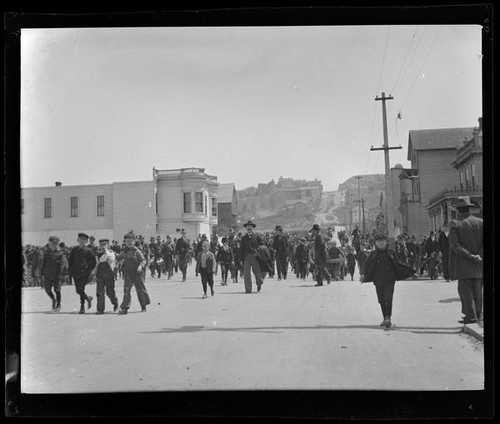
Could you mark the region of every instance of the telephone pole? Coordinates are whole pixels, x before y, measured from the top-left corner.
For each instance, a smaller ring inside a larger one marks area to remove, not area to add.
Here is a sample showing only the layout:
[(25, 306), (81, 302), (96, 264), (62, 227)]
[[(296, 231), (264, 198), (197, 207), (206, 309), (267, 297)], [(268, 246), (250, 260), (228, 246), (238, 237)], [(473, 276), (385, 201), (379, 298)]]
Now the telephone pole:
[(358, 200), (356, 201), (358, 204), (358, 224), (361, 220), (361, 194), (360, 181), (362, 177), (363, 176), (357, 176), (355, 177), (358, 181)]
[(365, 200), (363, 197), (361, 200), (355, 200), (355, 202), (359, 203), (362, 209), (362, 223), (363, 233), (367, 232), (366, 231), (365, 218), (365, 210), (364, 206)]
[(386, 100), (392, 100), (393, 96), (388, 96), (386, 97), (383, 91), (381, 97), (376, 96), (375, 101), (382, 101), (383, 130), (384, 144), (382, 148), (375, 148), (371, 147), (370, 151), (384, 150), (385, 166), (385, 177), (386, 199), (386, 213), (389, 243), (390, 248), (394, 248), (395, 244), (394, 214), (394, 210), (391, 175), (390, 170), (389, 150), (394, 149), (401, 149), (401, 146), (395, 147), (389, 147), (387, 125)]

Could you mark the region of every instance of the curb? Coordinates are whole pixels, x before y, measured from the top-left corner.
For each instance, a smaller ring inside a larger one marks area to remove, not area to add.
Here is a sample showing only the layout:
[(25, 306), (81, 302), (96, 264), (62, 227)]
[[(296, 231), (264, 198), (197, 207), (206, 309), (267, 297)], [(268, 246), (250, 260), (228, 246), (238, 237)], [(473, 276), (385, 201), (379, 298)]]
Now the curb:
[(483, 328), (478, 325), (479, 324), (465, 324), (463, 328), (463, 332), (470, 335), (474, 337), (478, 340), (482, 342), (484, 341), (484, 337)]

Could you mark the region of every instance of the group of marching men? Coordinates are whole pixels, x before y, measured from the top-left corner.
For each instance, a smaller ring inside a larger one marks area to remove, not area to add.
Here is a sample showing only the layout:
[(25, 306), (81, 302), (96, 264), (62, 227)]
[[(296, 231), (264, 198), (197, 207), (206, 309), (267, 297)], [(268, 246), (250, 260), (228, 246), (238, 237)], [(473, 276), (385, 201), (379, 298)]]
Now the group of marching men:
[[(229, 273), (234, 283), (238, 283), (238, 276), (244, 280), (245, 293), (252, 293), (252, 273), (259, 293), (267, 276), (272, 277), (277, 273), (277, 280), (286, 280), (289, 267), (293, 270), (297, 278), (304, 280), (310, 272), (318, 286), (342, 279), (349, 273), (353, 279), (356, 262), (360, 268), (360, 282), (374, 282), (384, 318), (382, 326), (391, 327), (392, 300), (395, 282), (415, 275), (416, 271), (394, 251), (387, 248), (387, 236), (381, 233), (375, 234), (368, 247), (361, 242), (357, 230), (352, 233), (352, 247), (345, 232), (337, 232), (340, 247), (333, 238), (333, 232), (329, 228), (325, 237), (318, 224), (314, 224), (306, 235), (294, 234), (284, 234), (281, 226), (276, 226), (274, 234), (254, 232), (256, 224), (249, 220), (244, 226), (246, 233), (235, 234), (233, 228), (220, 242), (214, 233), (209, 241), (204, 235), (191, 244), (185, 230), (181, 230), (181, 237), (172, 241), (169, 237), (165, 240), (151, 238), (150, 244), (145, 243), (142, 236), (137, 237), (131, 231), (125, 235), (122, 248), (114, 241), (110, 247), (109, 239), (101, 239), (98, 246), (84, 233), (78, 233), (78, 245), (67, 251), (61, 248), (58, 236), (51, 236), (48, 243), (40, 252), (35, 272), (47, 294), (52, 299), (52, 309), (57, 312), (61, 307), (61, 285), (67, 273), (74, 282), (80, 301), (80, 314), (91, 308), (93, 298), (85, 293), (85, 287), (89, 282), (96, 281), (97, 314), (104, 314), (105, 296), (109, 297), (115, 311), (126, 315), (131, 304), (131, 289), (135, 286), (141, 309), (144, 313), (150, 300), (145, 284), (146, 270), (149, 266), (151, 276), (166, 274), (168, 279), (172, 277), (174, 268), (181, 269), (182, 281), (186, 281), (187, 267), (196, 259), (196, 275), (201, 277), (203, 298), (207, 298), (207, 288), (214, 297), (214, 277), (221, 268), (222, 285), (227, 285)], [(461, 217), (450, 224), (448, 271), (451, 279), (457, 279), (464, 317), (460, 322), (470, 323), (482, 320), (482, 219), (472, 216), (470, 203), (465, 196), (456, 207)], [(124, 281), (123, 299), (120, 306), (115, 291), (115, 282), (119, 274)]]

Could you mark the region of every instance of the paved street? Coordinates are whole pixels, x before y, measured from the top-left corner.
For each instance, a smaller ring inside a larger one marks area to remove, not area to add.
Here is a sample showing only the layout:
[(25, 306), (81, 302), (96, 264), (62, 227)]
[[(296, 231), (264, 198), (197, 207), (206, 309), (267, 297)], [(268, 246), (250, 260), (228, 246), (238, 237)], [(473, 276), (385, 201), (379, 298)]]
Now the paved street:
[[(84, 315), (78, 315), (79, 302), (73, 286), (64, 286), (62, 292), (62, 309), (60, 313), (50, 312), (50, 300), (40, 288), (23, 288), (22, 309), (22, 391), (28, 393), (45, 393), (133, 391), (272, 389), (381, 390), (479, 390), (483, 388), (484, 368), (482, 343), (464, 332), (456, 320), (461, 317), (456, 282), (432, 281), (399, 281), (396, 286), (393, 314), (394, 329), (386, 331), (379, 326), (381, 315), (373, 285), (350, 281), (332, 282), (330, 286), (316, 287), (310, 278), (304, 282), (292, 276), (286, 281), (266, 280), (261, 293), (244, 294), (243, 282), (220, 286), (220, 276), (216, 276), (215, 295), (203, 301), (201, 284), (192, 267), (188, 271), (188, 281), (182, 283), (177, 273), (172, 280), (147, 278), (147, 286), (152, 302), (145, 314), (141, 312), (134, 289), (132, 306), (128, 315), (116, 315), (107, 299), (105, 315), (95, 315), (95, 285), (87, 286), (87, 292), (94, 297), (92, 309)], [(124, 291), (120, 279), (116, 288), (120, 301)]]

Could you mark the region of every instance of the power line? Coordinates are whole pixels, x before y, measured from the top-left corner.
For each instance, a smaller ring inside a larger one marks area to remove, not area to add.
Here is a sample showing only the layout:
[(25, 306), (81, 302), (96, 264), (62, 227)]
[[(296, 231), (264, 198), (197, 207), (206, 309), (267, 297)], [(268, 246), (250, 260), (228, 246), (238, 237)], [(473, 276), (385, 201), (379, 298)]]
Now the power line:
[[(426, 27), (425, 25), (422, 31), (419, 36), (417, 43), (414, 50), (413, 51), (411, 56), (410, 59), (406, 65), (401, 81), (404, 79), (412, 63), (416, 53), (419, 48), (420, 45), (423, 38), (423, 36), (427, 29), (427, 25)], [(394, 90), (393, 95), (395, 95), (395, 91)], [(399, 89), (399, 86), (396, 88)]]
[(382, 62), (379, 79), (376, 92), (377, 92), (378, 94), (379, 90), (384, 68), (386, 55), (388, 42), (390, 31), (390, 26), (387, 26), (387, 33), (385, 43), (384, 52)]
[(403, 61), (401, 68), (399, 72), (396, 80), (393, 87), (392, 86), (391, 93), (393, 94), (398, 83), (407, 58), (412, 46), (414, 41), (415, 41), (415, 36), (419, 26), (417, 25), (412, 36), (409, 46)]
[(418, 78), (421, 74), (424, 68), (428, 58), (437, 39), (441, 31), (442, 27), (440, 27), (435, 36), (425, 57), (421, 67), (420, 68), (414, 79), (409, 91), (400, 109), (405, 105), (409, 97), (413, 90), (413, 88)]

